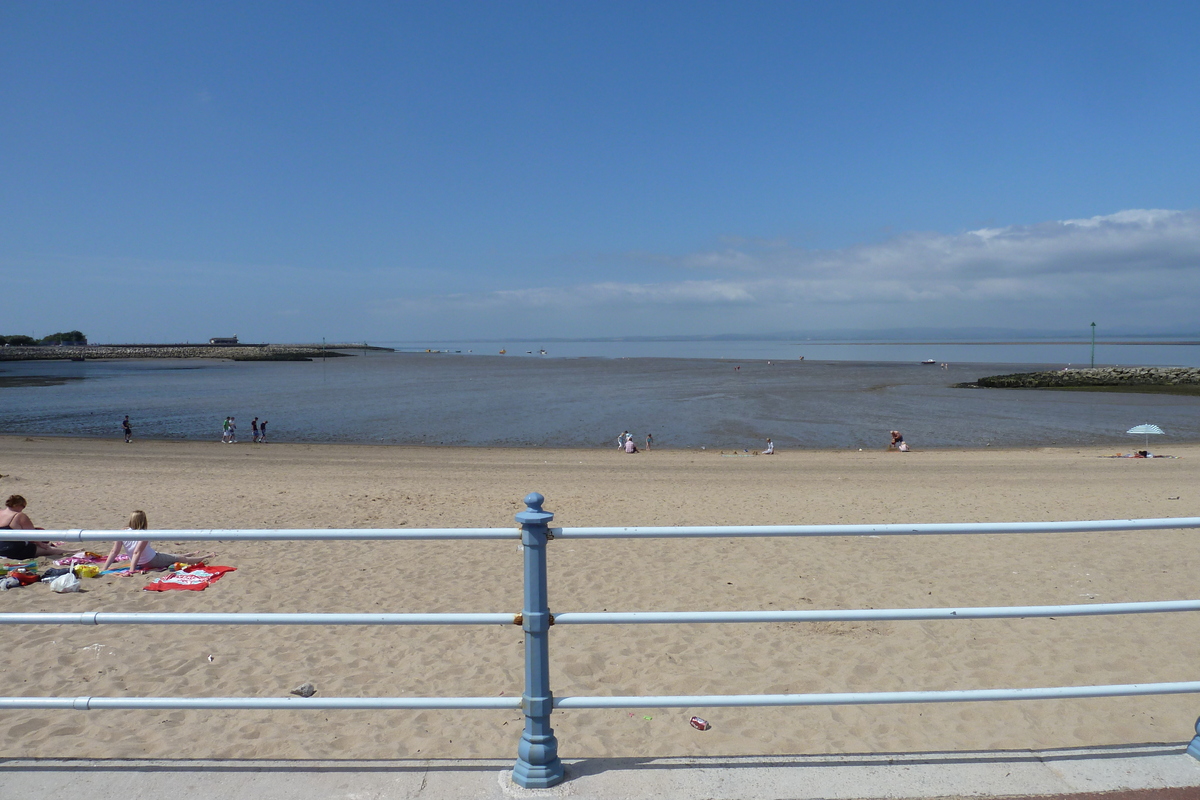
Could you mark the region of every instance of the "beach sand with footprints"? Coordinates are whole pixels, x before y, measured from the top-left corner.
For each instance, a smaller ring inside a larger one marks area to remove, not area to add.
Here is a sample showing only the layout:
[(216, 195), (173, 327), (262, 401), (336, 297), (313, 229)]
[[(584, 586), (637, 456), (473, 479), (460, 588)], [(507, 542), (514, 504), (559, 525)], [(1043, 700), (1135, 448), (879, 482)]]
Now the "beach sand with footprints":
[[(24, 495), (33, 522), (48, 529), (121, 529), (132, 509), (146, 510), (152, 528), (509, 527), (527, 492), (542, 492), (558, 526), (801, 524), (1107, 519), (1200, 516), (1200, 446), (1158, 446), (1179, 459), (1111, 459), (1112, 449), (946, 450), (907, 453), (785, 450), (770, 457), (724, 458), (720, 452), (667, 449), (627, 456), (611, 448), (589, 450), (430, 448), (317, 445), (223, 446), (216, 443), (63, 439), (0, 436), (0, 493)], [(548, 545), (552, 611), (726, 610), (1000, 606), (1189, 599), (1200, 597), (1200, 531), (1103, 534), (676, 540), (556, 540)], [(1200, 613), (1027, 620), (555, 627), (550, 636), (555, 695), (786, 693), (1091, 685), (1195, 680), (1200, 659)], [(522, 689), (522, 636), (518, 627), (339, 627), (7, 626), (0, 655), (1, 696), (284, 696), (309, 681), (321, 696), (518, 696)], [(1186, 741), (1200, 712), (1200, 697), (1187, 695), (1093, 700), (803, 708), (705, 708), (556, 712), (553, 719), (563, 758), (1018, 749)], [(516, 542), (218, 543), (216, 563), (238, 568), (204, 592), (145, 592), (149, 577), (86, 579), (83, 593), (57, 595), (41, 584), (0, 593), (3, 611), (517, 612), (521, 605), (521, 555)], [(0, 751), (5, 757), (282, 758), (513, 757), (523, 719), (516, 711), (6, 711), (0, 712)], [(713, 723), (704, 733), (688, 726), (694, 713)], [(163, 543), (160, 550), (190, 550), (200, 545)]]

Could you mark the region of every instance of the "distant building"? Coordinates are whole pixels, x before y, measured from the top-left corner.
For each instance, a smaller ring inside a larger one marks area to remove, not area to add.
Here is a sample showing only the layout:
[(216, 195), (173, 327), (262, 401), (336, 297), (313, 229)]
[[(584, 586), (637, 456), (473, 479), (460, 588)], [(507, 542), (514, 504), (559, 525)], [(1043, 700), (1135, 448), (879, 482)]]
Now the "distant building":
[(209, 343), (212, 345), (238, 345), (238, 336), (232, 337), (218, 337), (210, 338)]

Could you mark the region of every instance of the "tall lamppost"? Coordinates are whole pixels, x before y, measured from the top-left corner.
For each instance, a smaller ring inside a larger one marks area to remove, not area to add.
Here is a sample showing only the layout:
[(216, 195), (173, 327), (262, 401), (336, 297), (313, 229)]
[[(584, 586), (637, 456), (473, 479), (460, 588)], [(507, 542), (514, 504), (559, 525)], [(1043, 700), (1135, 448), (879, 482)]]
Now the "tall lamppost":
[(1095, 368), (1095, 335), (1096, 323), (1092, 321), (1091, 326), (1091, 367)]

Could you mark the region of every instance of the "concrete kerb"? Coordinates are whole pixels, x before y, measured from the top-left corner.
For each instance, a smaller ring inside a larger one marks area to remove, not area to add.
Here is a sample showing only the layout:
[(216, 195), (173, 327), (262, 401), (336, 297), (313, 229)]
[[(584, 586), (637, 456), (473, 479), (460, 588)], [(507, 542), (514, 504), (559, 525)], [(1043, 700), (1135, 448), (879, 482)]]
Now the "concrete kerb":
[(93, 800), (136, 800), (162, 797), (165, 792), (178, 800), (219, 797), (234, 800), (421, 798), (439, 800), (571, 797), (583, 800), (638, 800), (663, 797), (702, 797), (716, 800), (846, 800), (966, 797), (1049, 797), (1122, 791), (1162, 791), (1164, 796), (1179, 797), (1177, 790), (1192, 787), (1200, 799), (1200, 762), (1185, 754), (1186, 742), (1061, 750), (837, 755), (833, 756), (664, 758), (610, 758), (565, 760), (566, 782), (548, 789), (524, 790), (511, 782), (512, 760), (138, 760), (0, 759), (5, 797), (81, 796)]

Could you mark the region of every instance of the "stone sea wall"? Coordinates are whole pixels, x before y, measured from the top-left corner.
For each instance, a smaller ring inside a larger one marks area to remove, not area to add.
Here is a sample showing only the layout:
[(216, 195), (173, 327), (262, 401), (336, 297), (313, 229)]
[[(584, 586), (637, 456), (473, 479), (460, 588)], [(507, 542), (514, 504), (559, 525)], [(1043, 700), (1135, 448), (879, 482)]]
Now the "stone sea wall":
[(1172, 367), (1106, 367), (1099, 368), (1075, 369), (1002, 375), (981, 378), (973, 383), (957, 384), (964, 388), (1055, 388), (1109, 386), (1116, 387), (1131, 386), (1167, 386), (1200, 385), (1200, 368)]
[(307, 361), (323, 357), (337, 357), (349, 354), (337, 352), (337, 349), (363, 349), (361, 345), (327, 345), (324, 349), (319, 345), (206, 345), (174, 344), (170, 345), (146, 345), (14, 346), (0, 347), (0, 361), (49, 360), (76, 360), (169, 358), (174, 359), (197, 358), (243, 361)]

